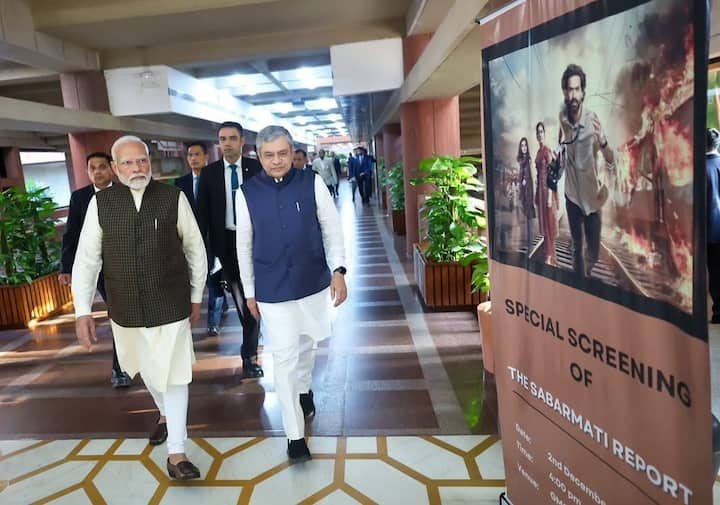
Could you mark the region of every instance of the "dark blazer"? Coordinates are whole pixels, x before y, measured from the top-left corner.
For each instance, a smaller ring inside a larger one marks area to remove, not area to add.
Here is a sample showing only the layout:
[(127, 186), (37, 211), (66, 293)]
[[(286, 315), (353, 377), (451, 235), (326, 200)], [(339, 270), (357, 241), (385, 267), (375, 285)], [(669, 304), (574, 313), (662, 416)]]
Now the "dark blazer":
[(68, 216), (62, 240), (61, 258), (60, 273), (71, 273), (75, 257), (81, 231), (87, 211), (90, 202), (95, 193), (94, 186), (91, 184), (73, 192), (70, 199)]
[[(232, 206), (232, 202), (226, 202), (225, 181), (225, 161), (221, 159), (205, 167), (201, 174), (199, 184), (199, 196), (197, 204), (198, 214), (198, 223), (209, 255), (220, 257), (221, 263), (232, 262), (236, 264), (238, 259), (226, 257), (229, 251), (226, 241), (226, 228), (225, 224), (226, 205)], [(242, 157), (242, 180), (245, 182), (262, 171), (262, 167), (258, 161), (252, 158)], [(228, 266), (223, 264), (224, 269)]]
[(193, 176), (192, 172), (180, 177), (175, 180), (175, 185), (183, 191), (189, 202), (191, 206), (196, 219), (196, 221), (198, 217), (197, 208), (197, 203), (195, 199), (193, 184)]

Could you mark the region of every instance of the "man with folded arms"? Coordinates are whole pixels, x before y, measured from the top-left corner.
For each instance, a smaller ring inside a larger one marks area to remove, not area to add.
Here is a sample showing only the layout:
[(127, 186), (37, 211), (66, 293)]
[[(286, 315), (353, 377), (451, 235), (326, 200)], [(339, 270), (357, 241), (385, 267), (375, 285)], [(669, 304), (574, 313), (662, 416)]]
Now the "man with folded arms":
[(120, 364), (132, 377), (139, 372), (159, 411), (160, 417), (149, 442), (155, 446), (167, 440), (168, 452), (167, 468), (170, 477), (181, 480), (200, 478), (200, 471), (187, 458), (185, 450), (188, 398), (188, 384), (192, 379), (192, 365), (195, 360), (190, 323), (200, 320), (200, 309), (207, 271), (207, 260), (203, 241), (188, 200), (179, 188), (152, 180), (148, 146), (137, 137), (123, 136), (112, 145), (112, 167), (121, 183), (96, 194), (90, 202), (80, 238), (72, 274), (72, 288), (76, 310), (76, 329), (79, 342), (89, 350), (97, 340), (91, 305), (100, 269), (104, 272), (108, 310)]
[(292, 170), (293, 140), (288, 131), (280, 126), (268, 126), (258, 133), (256, 143), (263, 172), (246, 182), (236, 194), (237, 226), (237, 254), (240, 274), (250, 313), (259, 320), (265, 340), (265, 349), (272, 352), (277, 396), (280, 403), (284, 429), (288, 440), (287, 452), (291, 463), (309, 460), (311, 456), (304, 438), (304, 418), (314, 415), (315, 409), (311, 387), (314, 352), (317, 342), (330, 336), (334, 309), (347, 298), (344, 244), (340, 218), (324, 180), (313, 171)]

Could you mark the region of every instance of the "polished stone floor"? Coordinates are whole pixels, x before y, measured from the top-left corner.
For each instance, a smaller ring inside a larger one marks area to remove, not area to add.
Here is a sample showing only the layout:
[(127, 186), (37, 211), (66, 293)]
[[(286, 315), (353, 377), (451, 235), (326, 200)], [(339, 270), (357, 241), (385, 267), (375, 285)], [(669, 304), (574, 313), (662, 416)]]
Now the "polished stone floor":
[[(461, 503), (495, 503), (504, 483), (500, 446), (497, 437), (497, 409), (494, 382), (483, 377), (478, 323), (473, 312), (424, 313), (412, 284), (412, 267), (402, 240), (392, 236), (387, 218), (375, 205), (367, 207), (350, 202), (347, 187), (341, 187), (340, 208), (348, 251), (349, 301), (341, 307), (333, 338), (319, 347), (313, 387), (318, 412), (307, 430), (316, 459), (307, 466), (288, 468), (285, 461), (280, 413), (274, 391), (272, 358), (260, 353), (267, 378), (257, 381), (239, 381), (241, 327), (233, 309), (226, 314), (220, 337), (206, 339), (204, 324), (193, 329), (197, 361), (190, 390), (189, 426), (190, 452), (206, 478), (185, 487), (168, 481), (163, 470), (164, 448), (152, 450), (144, 439), (158, 416), (139, 376), (128, 390), (113, 390), (109, 385), (111, 335), (104, 307), (99, 300), (95, 308), (100, 343), (92, 353), (86, 353), (76, 344), (72, 314), (65, 314), (42, 323), (32, 331), (0, 331), (0, 441), (0, 503)], [(278, 499), (268, 502), (268, 492)]]

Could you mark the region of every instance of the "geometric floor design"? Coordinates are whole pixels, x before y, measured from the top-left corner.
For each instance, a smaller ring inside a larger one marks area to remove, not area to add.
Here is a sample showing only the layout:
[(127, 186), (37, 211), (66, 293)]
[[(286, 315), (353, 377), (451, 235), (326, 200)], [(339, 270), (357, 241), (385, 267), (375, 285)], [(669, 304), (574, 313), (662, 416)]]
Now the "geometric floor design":
[(500, 441), (496, 436), (469, 435), (463, 436), (351, 437), (309, 437), (313, 461), (289, 467), (285, 451), (286, 438), (278, 437), (191, 439), (186, 444), (187, 455), (201, 470), (203, 480), (184, 482), (169, 480), (165, 468), (166, 448), (149, 446), (144, 439), (125, 439), (37, 441), (29, 440), (0, 441), (0, 503), (21, 505), (50, 503), (66, 505), (95, 504), (251, 504), (414, 504), (498, 504), (498, 496), (504, 489), (504, 474)]

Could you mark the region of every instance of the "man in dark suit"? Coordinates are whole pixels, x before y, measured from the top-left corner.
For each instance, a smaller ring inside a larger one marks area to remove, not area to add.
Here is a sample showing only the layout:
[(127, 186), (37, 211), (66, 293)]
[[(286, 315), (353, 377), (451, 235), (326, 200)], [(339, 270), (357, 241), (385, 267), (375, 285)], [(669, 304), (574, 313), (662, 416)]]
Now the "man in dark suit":
[[(197, 220), (197, 205), (200, 175), (207, 164), (209, 158), (206, 144), (202, 142), (192, 142), (187, 145), (187, 161), (191, 172), (175, 180), (175, 184), (184, 192), (191, 205), (194, 214)], [(221, 317), (223, 312), (228, 310), (228, 305), (220, 282), (222, 274), (220, 268), (214, 269), (215, 257), (208, 258), (208, 302), (207, 335), (211, 337), (218, 336)]]
[(242, 125), (235, 122), (225, 122), (220, 125), (218, 132), (219, 143), (223, 154), (223, 159), (209, 165), (202, 171), (199, 181), (198, 220), (209, 255), (219, 257), (223, 271), (223, 277), (228, 285), (243, 327), (243, 340), (241, 350), (244, 378), (260, 378), (265, 374), (257, 362), (257, 353), (259, 329), (258, 322), (249, 311), (242, 287), (237, 259), (236, 238), (235, 195), (241, 184), (262, 171), (262, 167), (257, 160), (241, 156), (244, 141)]
[[(73, 192), (70, 199), (69, 212), (62, 240), (61, 261), (59, 279), (61, 284), (70, 285), (72, 280), (71, 273), (78, 245), (80, 234), (85, 218), (89, 203), (96, 192), (111, 186), (112, 182), (111, 158), (107, 153), (96, 152), (89, 155), (86, 160), (88, 174), (91, 184)], [(119, 388), (129, 387), (133, 381), (120, 367), (113, 338), (113, 362), (111, 376), (112, 387)], [(97, 283), (97, 288), (103, 300), (106, 301), (103, 273), (101, 271)]]
[(372, 170), (373, 158), (367, 154), (367, 149), (360, 147), (358, 150), (358, 155), (355, 159), (356, 172), (356, 176), (363, 204), (369, 204), (372, 192)]

